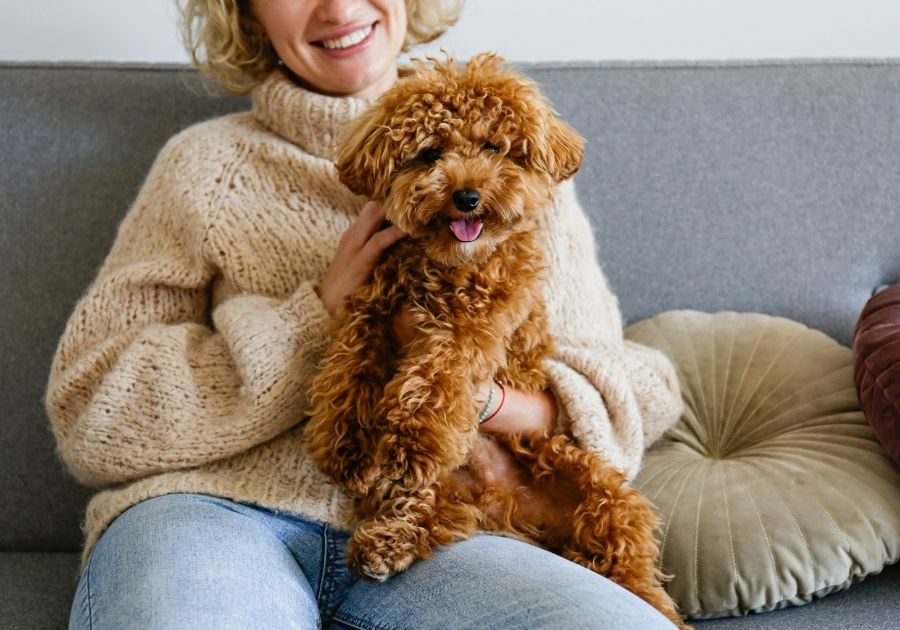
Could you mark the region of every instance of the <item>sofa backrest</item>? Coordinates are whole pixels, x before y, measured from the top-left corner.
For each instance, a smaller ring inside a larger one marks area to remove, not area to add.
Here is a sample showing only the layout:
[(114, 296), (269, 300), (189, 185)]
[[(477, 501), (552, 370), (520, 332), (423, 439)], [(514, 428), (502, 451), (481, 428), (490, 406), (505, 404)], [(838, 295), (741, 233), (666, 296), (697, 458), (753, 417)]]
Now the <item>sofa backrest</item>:
[[(588, 140), (585, 164), (575, 179), (579, 196), (595, 227), (599, 258), (629, 322), (672, 308), (757, 311), (794, 318), (849, 343), (855, 317), (875, 287), (900, 280), (900, 61), (861, 62), (839, 61), (790, 63), (526, 65), (522, 68), (539, 82), (559, 110)], [(78, 524), (89, 493), (64, 474), (41, 403), (52, 353), (73, 306), (93, 278), (157, 151), (171, 135), (196, 121), (248, 107), (246, 99), (206, 95), (193, 72), (170, 66), (141, 66), (0, 64), (0, 287), (5, 303), (0, 312), (0, 378), (0, 550), (75, 550), (82, 544)]]

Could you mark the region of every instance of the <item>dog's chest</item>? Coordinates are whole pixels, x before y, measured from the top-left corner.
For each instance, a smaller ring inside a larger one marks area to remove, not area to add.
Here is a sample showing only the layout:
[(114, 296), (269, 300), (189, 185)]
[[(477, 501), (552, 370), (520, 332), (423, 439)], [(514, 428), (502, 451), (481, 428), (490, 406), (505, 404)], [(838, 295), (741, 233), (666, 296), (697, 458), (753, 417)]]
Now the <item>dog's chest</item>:
[(529, 312), (542, 307), (541, 275), (534, 273), (526, 273), (519, 270), (514, 259), (506, 256), (496, 256), (483, 265), (448, 269), (437, 265), (425, 256), (411, 243), (400, 242), (376, 271), (376, 281), (391, 293), (395, 308), (411, 305), (426, 310), (441, 320), (452, 321), (461, 326), (491, 323), (498, 325), (502, 322), (509, 326), (515, 327), (524, 320)]

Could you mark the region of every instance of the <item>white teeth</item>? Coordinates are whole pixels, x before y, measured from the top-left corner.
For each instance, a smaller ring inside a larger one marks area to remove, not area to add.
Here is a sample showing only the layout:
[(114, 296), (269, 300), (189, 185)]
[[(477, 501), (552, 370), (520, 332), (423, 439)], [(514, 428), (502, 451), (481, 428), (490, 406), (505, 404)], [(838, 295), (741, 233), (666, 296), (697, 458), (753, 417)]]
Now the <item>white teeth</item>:
[(363, 41), (372, 31), (373, 26), (369, 25), (340, 38), (328, 40), (323, 40), (322, 43), (327, 49), (341, 49), (349, 47)]

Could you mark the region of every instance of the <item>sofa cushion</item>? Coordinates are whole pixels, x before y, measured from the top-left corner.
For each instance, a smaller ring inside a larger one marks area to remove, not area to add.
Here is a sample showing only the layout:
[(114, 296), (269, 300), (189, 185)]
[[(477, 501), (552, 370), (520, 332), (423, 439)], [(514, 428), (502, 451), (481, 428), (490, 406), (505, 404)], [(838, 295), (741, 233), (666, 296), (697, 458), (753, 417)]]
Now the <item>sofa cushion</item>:
[(66, 628), (78, 581), (79, 553), (0, 552), (0, 628), (7, 630), (28, 630), (44, 628)]
[(867, 303), (862, 312), (854, 334), (854, 380), (865, 416), (890, 456), (900, 465), (900, 284), (895, 284), (876, 294)]
[(812, 598), (842, 589), (900, 558), (900, 474), (879, 444), (860, 409), (853, 384), (851, 351), (819, 332), (789, 320), (757, 314), (670, 311), (627, 328), (627, 337), (664, 351), (674, 362), (682, 385), (686, 409), (678, 424), (647, 452), (644, 465), (635, 482), (656, 505), (662, 518), (662, 568), (674, 576), (668, 588), (687, 617), (706, 618), (764, 611), (809, 602)]

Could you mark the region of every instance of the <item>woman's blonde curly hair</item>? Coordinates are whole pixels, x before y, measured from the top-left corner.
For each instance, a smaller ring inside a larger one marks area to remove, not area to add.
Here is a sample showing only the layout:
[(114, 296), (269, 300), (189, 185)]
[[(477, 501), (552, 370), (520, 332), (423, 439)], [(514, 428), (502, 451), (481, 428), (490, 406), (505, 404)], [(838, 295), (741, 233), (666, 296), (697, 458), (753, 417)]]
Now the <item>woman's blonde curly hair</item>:
[[(175, 0), (178, 8), (183, 42), (195, 66), (202, 72), (212, 77), (225, 89), (236, 94), (245, 94), (264, 79), (277, 65), (278, 57), (262, 28), (252, 15), (250, 0)], [(464, 0), (405, 0), (408, 25), (403, 51), (415, 45), (430, 42), (438, 37), (457, 21)]]

